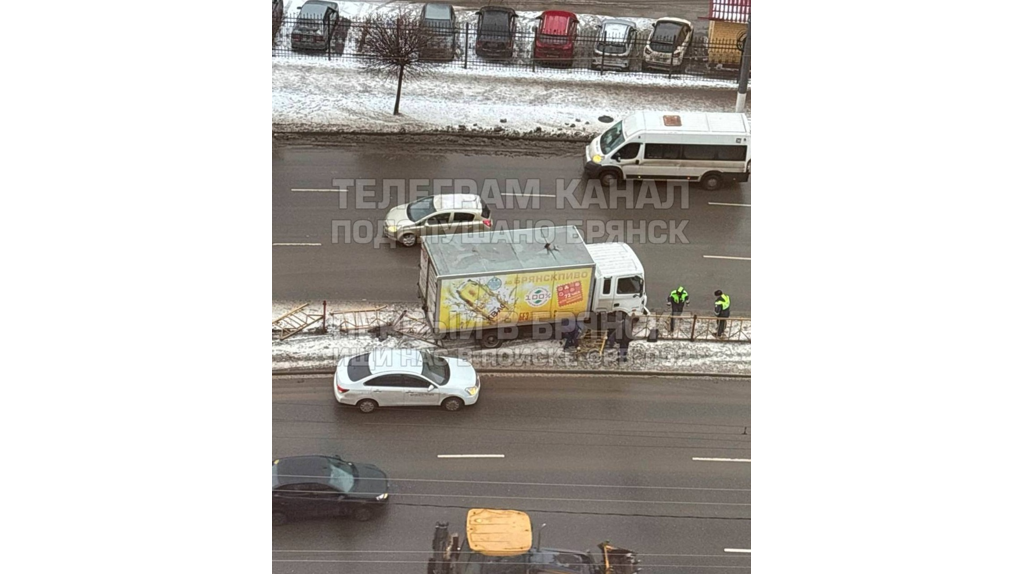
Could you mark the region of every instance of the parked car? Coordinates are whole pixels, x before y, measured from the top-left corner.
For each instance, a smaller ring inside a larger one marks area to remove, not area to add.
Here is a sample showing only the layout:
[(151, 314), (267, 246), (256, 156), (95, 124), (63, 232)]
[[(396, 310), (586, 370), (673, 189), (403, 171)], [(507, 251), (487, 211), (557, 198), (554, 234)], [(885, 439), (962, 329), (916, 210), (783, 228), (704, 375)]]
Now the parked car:
[(421, 13), (420, 26), (425, 29), (433, 36), (428, 51), (421, 55), (426, 59), (449, 60), (455, 58), (458, 47), (458, 30), (454, 8), (450, 4), (438, 3), (429, 3), (424, 5)]
[(284, 4), (283, 0), (272, 0), (273, 5), (272, 8), (272, 42), (275, 40), (283, 21), (284, 8)]
[(534, 47), (534, 57), (536, 61), (567, 66), (572, 65), (579, 21), (574, 13), (563, 11), (548, 10), (539, 15), (540, 24), (537, 31)]
[(511, 58), (514, 51), (518, 17), (517, 13), (511, 8), (492, 6), (482, 7), (477, 13), (477, 17), (475, 51), (478, 56), (486, 58)]
[(617, 19), (609, 19), (603, 21), (597, 37), (591, 68), (598, 69), (628, 70), (636, 53), (637, 39), (637, 28), (635, 24), (627, 20)]
[(278, 526), (298, 519), (327, 517), (350, 516), (360, 521), (368, 520), (388, 502), (389, 488), (387, 475), (375, 465), (345, 461), (339, 456), (306, 456), (286, 457), (275, 460), (272, 467), (273, 497), (273, 525)]
[(298, 18), (291, 35), (292, 50), (315, 51), (327, 51), (329, 45), (335, 53), (342, 53), (351, 23), (349, 19), (340, 16), (338, 2), (320, 0), (308, 0), (301, 8)]
[(334, 379), (334, 394), (338, 403), (345, 405), (354, 405), (363, 413), (373, 412), (379, 407), (404, 406), (441, 406), (448, 411), (459, 411), (463, 406), (475, 404), (479, 398), (480, 380), (473, 366), (463, 359), (433, 355), (423, 350), (407, 349), (377, 349), (366, 353), (344, 358), (339, 362)]
[(421, 236), (428, 235), (486, 231), (491, 229), (490, 209), (478, 195), (466, 194), (440, 194), (423, 198), (411, 203), (399, 205), (391, 209), (385, 217), (384, 236), (407, 247), (413, 247)]
[(663, 17), (656, 21), (652, 32), (644, 49), (642, 68), (645, 71), (649, 69), (681, 71), (685, 65), (684, 58), (692, 36), (693, 29), (690, 22), (679, 18)]

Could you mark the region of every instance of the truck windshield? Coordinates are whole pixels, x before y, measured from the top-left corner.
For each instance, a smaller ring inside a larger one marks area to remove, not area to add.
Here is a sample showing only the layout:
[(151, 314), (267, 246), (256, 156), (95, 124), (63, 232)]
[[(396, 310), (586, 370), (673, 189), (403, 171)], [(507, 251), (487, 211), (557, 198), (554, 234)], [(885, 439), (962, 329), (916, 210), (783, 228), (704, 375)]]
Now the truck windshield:
[(408, 217), (413, 222), (418, 222), (436, 211), (433, 197), (426, 197), (409, 204), (408, 209)]
[(622, 126), (622, 122), (620, 121), (607, 130), (600, 138), (600, 144), (601, 152), (606, 155), (621, 145), (624, 141)]

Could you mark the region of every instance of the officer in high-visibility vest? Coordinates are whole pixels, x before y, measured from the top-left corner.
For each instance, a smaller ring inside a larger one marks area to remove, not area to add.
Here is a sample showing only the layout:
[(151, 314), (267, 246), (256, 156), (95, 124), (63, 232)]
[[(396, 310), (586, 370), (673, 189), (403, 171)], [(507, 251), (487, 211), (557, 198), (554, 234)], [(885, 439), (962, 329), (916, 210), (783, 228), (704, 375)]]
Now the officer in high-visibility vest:
[(721, 338), (723, 335), (725, 330), (726, 324), (725, 318), (730, 317), (730, 297), (722, 292), (721, 290), (716, 290), (715, 293), (716, 298), (715, 305), (715, 315), (719, 317), (717, 329), (716, 337)]
[(671, 306), (670, 333), (674, 332), (675, 324), (675, 317), (681, 315), (685, 305), (688, 303), (688, 294), (683, 286), (679, 286), (678, 288), (672, 291), (668, 297), (668, 302)]

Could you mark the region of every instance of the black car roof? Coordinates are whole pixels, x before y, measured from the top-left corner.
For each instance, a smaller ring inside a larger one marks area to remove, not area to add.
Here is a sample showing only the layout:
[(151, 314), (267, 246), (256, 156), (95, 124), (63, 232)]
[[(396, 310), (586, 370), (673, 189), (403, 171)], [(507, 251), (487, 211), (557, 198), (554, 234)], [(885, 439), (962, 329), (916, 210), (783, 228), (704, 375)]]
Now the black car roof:
[(507, 7), (495, 6), (485, 6), (478, 11), (483, 12), (492, 11), (505, 12), (515, 14), (515, 10)]
[(278, 471), (278, 480), (281, 485), (316, 482), (327, 484), (330, 476), (330, 467), (329, 458), (322, 456), (298, 456), (298, 457), (279, 458), (276, 464)]

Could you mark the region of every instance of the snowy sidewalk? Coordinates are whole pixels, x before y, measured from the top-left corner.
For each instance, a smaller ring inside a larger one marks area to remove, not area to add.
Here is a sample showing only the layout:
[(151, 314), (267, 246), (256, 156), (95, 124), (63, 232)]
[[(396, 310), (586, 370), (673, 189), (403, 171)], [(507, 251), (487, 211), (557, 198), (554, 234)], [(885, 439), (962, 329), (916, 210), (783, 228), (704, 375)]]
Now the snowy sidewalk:
[(404, 81), (400, 117), (392, 115), (397, 82), (365, 74), (354, 61), (277, 60), (273, 61), (272, 118), (275, 131), (416, 132), (429, 131), (457, 131), (503, 133), (509, 135), (536, 134), (563, 136), (594, 136), (609, 126), (597, 119), (604, 114), (616, 120), (638, 109), (733, 112), (735, 104), (735, 87), (723, 81), (720, 87), (709, 87), (708, 81), (690, 81), (685, 78), (666, 79), (658, 76), (566, 74), (549, 70), (534, 72), (515, 70), (465, 70), (458, 68), (441, 68), (427, 77)]
[[(607, 350), (604, 355), (578, 356), (574, 353), (562, 351), (560, 341), (509, 341), (499, 349), (482, 350), (471, 344), (452, 349), (440, 349), (441, 353), (466, 359), (478, 368), (507, 369), (511, 368), (566, 370), (594, 369), (615, 372), (629, 371), (637, 373), (667, 371), (701, 374), (728, 374), (749, 376), (751, 372), (751, 344), (735, 342), (718, 342), (660, 341), (652, 344), (638, 338), (629, 347), (630, 362), (623, 365), (617, 364), (615, 350)], [(312, 330), (272, 344), (272, 370), (289, 370), (333, 369), (341, 357), (362, 353), (377, 348), (412, 348), (439, 349), (413, 338), (392, 334), (382, 341), (366, 332), (342, 333), (337, 320), (328, 319), (328, 334), (315, 334)], [(414, 305), (388, 305), (386, 313), (394, 317), (404, 311), (409, 315), (423, 315)], [(332, 303), (329, 310), (366, 309), (367, 303), (347, 304)], [(293, 307), (293, 304), (275, 303), (272, 310), (274, 319)]]

